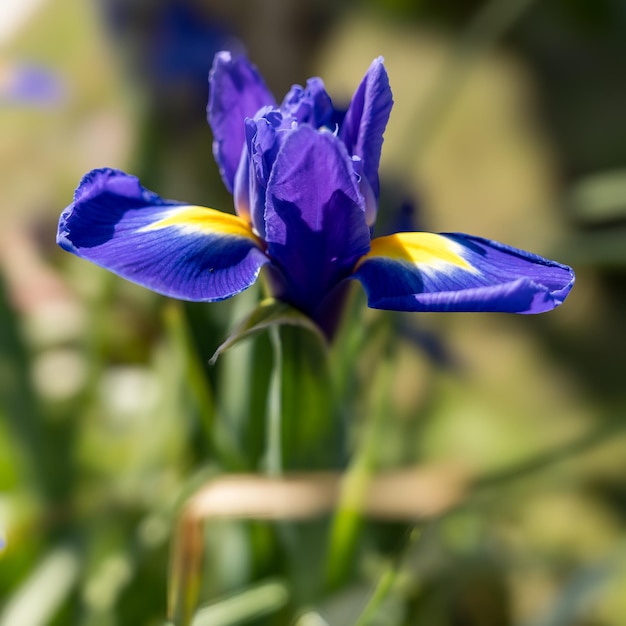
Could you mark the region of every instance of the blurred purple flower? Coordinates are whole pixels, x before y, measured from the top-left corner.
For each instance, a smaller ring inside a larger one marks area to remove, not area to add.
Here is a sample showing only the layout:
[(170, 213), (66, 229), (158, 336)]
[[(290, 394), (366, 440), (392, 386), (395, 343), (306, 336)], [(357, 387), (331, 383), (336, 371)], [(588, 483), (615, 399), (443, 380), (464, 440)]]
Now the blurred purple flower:
[(125, 57), (125, 64), (133, 70), (133, 79), (143, 82), (153, 93), (153, 106), (162, 108), (175, 105), (181, 98), (186, 103), (180, 107), (182, 113), (190, 114), (186, 107), (190, 99), (195, 103), (199, 98), (206, 103), (207, 91), (207, 77), (213, 57), (221, 50), (241, 50), (241, 45), (228, 26), (213, 16), (208, 6), (193, 0), (152, 0), (148, 2), (133, 0), (100, 0), (103, 16), (117, 47)]
[(384, 132), (393, 103), (387, 75), (381, 57), (373, 62), (356, 91), (345, 115), (337, 114), (320, 78), (309, 79), (305, 87), (294, 86), (279, 106), (253, 65), (244, 57), (224, 52), (217, 54), (211, 71), (208, 116), (214, 135), (214, 154), (226, 187), (234, 193), (236, 215), (165, 200), (142, 187), (137, 179), (118, 170), (102, 169), (87, 173), (60, 219), (57, 241), (63, 248), (157, 292), (176, 298), (197, 301), (217, 301), (234, 295), (254, 284), (262, 267), (266, 266), (273, 295), (303, 311), (331, 335), (336, 315), (336, 298), (350, 279), (358, 279), (366, 290), (369, 307), (406, 311), (496, 311), (516, 313), (541, 313), (561, 305), (574, 283), (574, 273), (569, 267), (487, 239), (456, 233), (401, 232), (371, 239), (371, 230), (376, 218), (379, 191), (378, 168)]
[(57, 105), (62, 102), (66, 94), (66, 88), (61, 78), (50, 70), (35, 64), (0, 61), (0, 105), (24, 105), (38, 107), (44, 107)]

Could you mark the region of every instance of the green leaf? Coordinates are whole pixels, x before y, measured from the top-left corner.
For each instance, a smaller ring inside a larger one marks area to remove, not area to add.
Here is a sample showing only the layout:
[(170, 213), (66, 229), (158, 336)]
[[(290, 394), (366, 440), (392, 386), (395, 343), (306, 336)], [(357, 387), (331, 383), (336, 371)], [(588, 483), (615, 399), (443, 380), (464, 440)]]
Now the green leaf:
[(259, 304), (232, 332), (229, 336), (217, 349), (209, 362), (213, 365), (220, 355), (235, 345), (275, 325), (284, 325), (299, 326), (307, 329), (318, 336), (323, 343), (325, 341), (322, 333), (318, 326), (308, 317), (296, 309), (287, 304), (274, 299), (266, 299)]
[(188, 317), (184, 316), (184, 311), (178, 302), (168, 302), (164, 309), (164, 317), (173, 352), (167, 358), (177, 358), (184, 362), (185, 393), (189, 395), (197, 410), (198, 420), (201, 426), (211, 454), (226, 468), (232, 471), (246, 469), (245, 461), (232, 438), (217, 417), (213, 391), (210, 379), (205, 374), (204, 365), (195, 346), (193, 334)]
[(208, 605), (199, 610), (193, 620), (192, 626), (232, 626), (247, 622), (278, 611), (284, 607), (289, 600), (289, 593), (287, 587), (282, 582), (274, 581), (266, 581), (250, 587), (238, 593)]
[(7, 420), (13, 434), (28, 453), (25, 459), (30, 465), (27, 469), (33, 482), (44, 494), (48, 492), (51, 479), (46, 464), (45, 436), (43, 430), (43, 419), (39, 404), (35, 401), (35, 394), (30, 381), (28, 352), (22, 338), (16, 312), (11, 307), (4, 282), (0, 275), (0, 404), (2, 415)]
[(72, 547), (59, 547), (54, 549), (43, 559), (26, 580), (9, 599), (0, 615), (0, 626), (14, 626), (21, 624), (32, 626), (42, 626), (49, 624), (57, 611), (77, 583), (80, 570), (80, 562), (78, 554)]
[[(246, 462), (246, 469), (250, 471), (258, 468), (264, 445), (264, 430), (263, 408), (267, 401), (267, 392), (271, 370), (271, 348), (266, 337), (261, 334), (255, 341), (241, 341), (232, 350), (228, 350), (214, 366), (207, 365), (211, 374), (215, 376), (217, 409), (220, 417), (218, 421), (238, 445)], [(259, 304), (257, 289), (244, 292), (233, 301), (229, 319), (239, 320), (245, 317)], [(215, 348), (215, 336), (222, 337), (227, 334), (224, 329), (219, 335), (214, 334), (211, 349)]]

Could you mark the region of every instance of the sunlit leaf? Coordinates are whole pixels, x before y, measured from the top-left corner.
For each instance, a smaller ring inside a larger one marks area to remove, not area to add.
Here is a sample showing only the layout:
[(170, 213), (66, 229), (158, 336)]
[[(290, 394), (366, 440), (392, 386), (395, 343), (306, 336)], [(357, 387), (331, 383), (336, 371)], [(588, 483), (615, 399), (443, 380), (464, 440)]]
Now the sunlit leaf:
[(316, 334), (323, 340), (322, 332), (311, 319), (296, 309), (282, 302), (272, 299), (266, 299), (257, 306), (232, 332), (229, 336), (217, 349), (211, 359), (211, 363), (215, 363), (218, 357), (227, 350), (245, 339), (249, 338), (274, 325), (287, 325), (303, 327)]
[(234, 626), (278, 611), (286, 605), (289, 599), (289, 592), (284, 583), (277, 581), (265, 581), (204, 607), (198, 611), (192, 622), (192, 626)]
[(44, 626), (50, 623), (54, 616), (77, 582), (80, 568), (80, 561), (78, 553), (74, 549), (67, 547), (60, 547), (54, 549), (43, 559), (26, 580), (13, 594), (8, 600), (0, 616), (0, 626), (15, 626), (19, 625), (38, 626)]

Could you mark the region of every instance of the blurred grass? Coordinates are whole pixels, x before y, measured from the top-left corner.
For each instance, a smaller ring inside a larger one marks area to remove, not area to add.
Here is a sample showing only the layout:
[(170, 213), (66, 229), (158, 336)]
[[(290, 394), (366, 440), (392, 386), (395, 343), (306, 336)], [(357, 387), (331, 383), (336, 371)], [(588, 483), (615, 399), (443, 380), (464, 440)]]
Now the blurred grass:
[[(199, 525), (204, 561), (197, 595), (203, 605), (193, 623), (334, 625), (342, 623), (534, 626), (621, 626), (625, 612), (626, 455), (623, 371), (626, 345), (621, 187), (616, 182), (572, 187), (562, 172), (573, 157), (562, 152), (546, 120), (537, 75), (529, 63), (543, 37), (569, 45), (572, 25), (563, 16), (555, 29), (554, 6), (537, 2), (507, 43), (477, 57), (444, 110), (426, 151), (409, 139), (458, 39), (462, 9), (453, 21), (393, 22), (356, 2), (335, 17), (322, 48), (310, 51), (332, 94), (348, 96), (373, 57), (385, 55), (396, 103), (383, 151), (382, 179), (399, 180), (419, 201), (420, 219), (429, 230), (462, 230), (496, 238), (575, 264), (579, 280), (566, 306), (542, 318), (505, 318), (497, 315), (395, 316), (367, 310), (340, 334), (330, 370), (346, 435), (346, 447), (357, 465), (369, 419), (376, 414), (375, 461), (367, 470), (453, 459), (483, 478), (463, 505), (435, 520), (419, 520), (414, 543), (406, 540), (413, 525), (352, 518), (341, 584), (325, 590), (319, 565), (332, 541), (331, 519), (303, 523), (227, 520)], [(37, 246), (39, 262), (65, 286), (85, 322), (44, 342), (32, 322), (56, 327), (51, 305), (66, 297), (39, 291), (35, 274), (24, 279), (38, 295), (29, 301), (16, 297), (16, 281), (4, 280), (0, 301), (0, 467), (0, 532), (6, 531), (7, 546), (0, 554), (0, 624), (30, 611), (23, 626), (39, 623), (103, 626), (165, 623), (167, 559), (181, 501), (210, 475), (263, 469), (271, 344), (264, 334), (231, 350), (209, 368), (208, 359), (259, 296), (255, 291), (212, 306), (168, 303), (52, 250), (53, 223), (84, 171), (105, 164), (144, 172), (163, 195), (198, 201), (208, 186), (213, 202), (228, 202), (209, 162), (210, 136), (160, 132), (152, 116), (142, 116), (139, 88), (123, 82), (121, 64), (89, 5), (50, 0), (11, 44), (8, 53), (50, 65), (70, 83), (70, 99), (57, 111), (0, 110), (1, 223), (16, 226)], [(283, 400), (284, 411), (302, 417), (302, 433), (308, 433), (327, 398), (314, 396), (320, 381)], [(290, 375), (327, 376), (307, 355), (317, 349), (311, 337), (297, 336), (284, 358)], [(288, 437), (282, 454), (288, 466), (311, 469), (301, 456), (309, 436)], [(439, 337), (454, 363), (435, 362), (418, 337)], [(51, 372), (40, 364), (61, 351), (77, 369)], [(603, 48), (588, 35), (577, 35), (581, 54), (601, 59)], [(597, 87), (581, 80), (574, 91), (588, 108)], [(625, 163), (598, 156), (598, 171), (621, 171)], [(576, 119), (582, 130), (602, 126), (602, 115)], [(74, 377), (65, 395), (45, 392)], [(609, 27), (593, 22), (609, 40), (618, 18)], [(424, 15), (438, 13), (434, 3), (423, 2)], [(48, 372), (46, 387), (34, 373)], [(416, 333), (397, 334), (402, 324)], [(621, 154), (607, 143), (606, 154)]]

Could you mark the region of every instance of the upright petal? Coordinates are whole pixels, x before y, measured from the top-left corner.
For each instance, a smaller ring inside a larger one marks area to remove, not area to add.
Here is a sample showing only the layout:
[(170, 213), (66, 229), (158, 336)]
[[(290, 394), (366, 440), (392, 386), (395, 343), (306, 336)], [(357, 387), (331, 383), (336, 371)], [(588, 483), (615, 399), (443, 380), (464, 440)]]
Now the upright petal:
[(319, 77), (315, 77), (308, 80), (305, 89), (299, 85), (294, 85), (285, 97), (281, 105), (281, 110), (293, 117), (298, 124), (308, 123), (317, 128), (329, 125), (334, 115), (334, 111), (331, 99), (325, 89), (323, 81)]
[(266, 195), (266, 190), (271, 170), (279, 148), (278, 130), (282, 122), (282, 115), (276, 111), (271, 111), (256, 120), (246, 119), (247, 164), (246, 168), (248, 172), (249, 207), (250, 221), (258, 234), (263, 238), (265, 237), (265, 225), (264, 218)]
[(370, 252), (361, 259), (354, 274), (362, 283), (367, 293), (369, 306), (373, 308), (407, 311), (491, 311), (515, 313), (540, 313), (553, 309), (562, 303), (573, 286), (574, 274), (571, 268), (530, 253), (482, 238), (459, 234), (405, 233), (373, 239)]
[(240, 159), (245, 140), (244, 122), (246, 117), (252, 118), (262, 107), (275, 104), (275, 100), (255, 67), (243, 56), (234, 56), (229, 52), (221, 52), (216, 55), (209, 77), (209, 89), (208, 120), (214, 134), (213, 151), (226, 187), (232, 193), (235, 175)]
[(267, 187), (265, 221), (269, 256), (284, 276), (283, 292), (276, 295), (312, 315), (332, 287), (350, 274), (357, 259), (369, 249), (369, 229), (365, 220), (363, 203), (349, 157), (342, 143), (331, 132), (319, 132), (308, 126), (302, 126), (288, 133), (278, 153)]
[(92, 171), (84, 177), (75, 193), (74, 202), (65, 209), (60, 218), (57, 242), (66, 250), (106, 268), (127, 279), (162, 294), (180, 299), (198, 301), (215, 301), (229, 297), (249, 287), (256, 279), (260, 269), (268, 260), (261, 248), (261, 243), (252, 233), (247, 223), (239, 217), (203, 207), (193, 206), (165, 200), (141, 186), (137, 178), (116, 170), (102, 169)]
[(378, 171), (383, 140), (383, 134), (387, 124), (393, 104), (392, 96), (387, 73), (384, 66), (382, 57), (378, 57), (371, 65), (361, 83), (354, 94), (340, 130), (340, 136), (346, 145), (350, 154), (359, 156), (363, 161), (363, 172), (377, 199), (379, 194), (379, 186)]
[(249, 223), (251, 223), (251, 212), (250, 205), (251, 201), (250, 178), (250, 166), (248, 150), (244, 148), (241, 153), (240, 162), (235, 175), (233, 186), (233, 198), (236, 214)]

